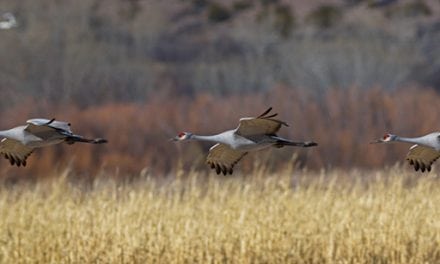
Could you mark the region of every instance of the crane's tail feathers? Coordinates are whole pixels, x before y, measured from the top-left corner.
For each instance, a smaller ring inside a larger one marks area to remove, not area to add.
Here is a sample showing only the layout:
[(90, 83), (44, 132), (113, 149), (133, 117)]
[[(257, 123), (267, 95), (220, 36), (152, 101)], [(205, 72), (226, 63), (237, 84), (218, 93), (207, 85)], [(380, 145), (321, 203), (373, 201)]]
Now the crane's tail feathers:
[(275, 117), (279, 114), (278, 113), (274, 113), (276, 114), (273, 114), (269, 116), (265, 116), (264, 118), (268, 118), (267, 119)]
[(101, 138), (90, 139), (77, 135), (71, 135), (66, 138), (66, 143), (69, 144), (73, 144), (77, 142), (87, 143), (94, 144), (100, 144), (107, 143), (108, 141), (108, 140)]
[(272, 109), (272, 107), (269, 107), (265, 112), (257, 117), (257, 119), (265, 119), (270, 120), (276, 122), (280, 124), (288, 127), (289, 126), (286, 122), (276, 119), (272, 119), (277, 116), (278, 116), (278, 113), (275, 113), (268, 115)]
[(268, 119), (275, 117), (279, 114), (277, 113), (272, 114), (268, 116), (266, 115), (269, 114), (272, 109), (272, 107), (269, 107), (265, 112), (257, 117), (257, 118), (261, 118)]

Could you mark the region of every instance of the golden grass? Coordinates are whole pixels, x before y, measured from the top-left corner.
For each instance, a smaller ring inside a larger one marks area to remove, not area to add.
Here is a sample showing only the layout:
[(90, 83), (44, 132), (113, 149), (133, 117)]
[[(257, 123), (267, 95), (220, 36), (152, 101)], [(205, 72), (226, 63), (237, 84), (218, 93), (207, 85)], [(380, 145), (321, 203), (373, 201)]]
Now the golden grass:
[(285, 172), (277, 175), (242, 177), (207, 176), (193, 172), (178, 179), (156, 180), (145, 178), (134, 183), (118, 184), (110, 180), (97, 180), (89, 185), (71, 184), (65, 175), (56, 180), (41, 182), (34, 185), (2, 187), (0, 191), (0, 263), (7, 263), (440, 263), (440, 183), (434, 174), (420, 175), (398, 168), (374, 172), (353, 171), (349, 172)]

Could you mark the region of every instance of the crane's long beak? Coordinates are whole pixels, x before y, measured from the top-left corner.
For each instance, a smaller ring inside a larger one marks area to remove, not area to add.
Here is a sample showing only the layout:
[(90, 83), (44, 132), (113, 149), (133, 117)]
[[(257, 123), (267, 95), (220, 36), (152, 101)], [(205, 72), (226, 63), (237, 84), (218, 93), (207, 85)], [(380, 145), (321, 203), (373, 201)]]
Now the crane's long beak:
[(171, 138), (168, 140), (169, 142), (174, 141), (178, 141), (178, 137), (174, 137), (172, 138)]
[(378, 140), (374, 140), (369, 143), (371, 144), (383, 143), (385, 142), (381, 139), (376, 139)]

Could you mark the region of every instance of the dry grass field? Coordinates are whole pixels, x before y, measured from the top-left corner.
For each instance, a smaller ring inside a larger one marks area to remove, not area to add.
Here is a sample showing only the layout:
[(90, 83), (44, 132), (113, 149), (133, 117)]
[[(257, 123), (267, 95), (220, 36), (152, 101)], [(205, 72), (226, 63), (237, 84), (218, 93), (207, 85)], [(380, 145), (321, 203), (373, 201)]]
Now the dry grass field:
[(2, 185), (0, 192), (0, 263), (440, 263), (440, 182), (436, 173), (418, 174), (397, 167), (379, 171), (329, 171), (313, 172), (288, 170), (269, 176), (262, 170), (247, 176), (237, 175), (230, 177), (178, 172), (161, 180), (147, 176), (130, 183), (118, 183), (112, 180), (99, 178), (89, 183), (73, 183), (71, 173), (67, 170), (55, 180), (43, 180), (33, 184)]

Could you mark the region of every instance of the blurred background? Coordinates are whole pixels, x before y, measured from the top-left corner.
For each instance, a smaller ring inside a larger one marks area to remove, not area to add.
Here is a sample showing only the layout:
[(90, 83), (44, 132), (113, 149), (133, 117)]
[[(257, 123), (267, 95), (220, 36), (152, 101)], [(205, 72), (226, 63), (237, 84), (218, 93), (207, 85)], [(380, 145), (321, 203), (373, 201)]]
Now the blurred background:
[(71, 122), (74, 132), (88, 136), (106, 137), (110, 142), (105, 146), (63, 145), (38, 150), (30, 157), (26, 168), (11, 167), (6, 159), (0, 162), (1, 177), (46, 177), (50, 172), (70, 166), (80, 177), (91, 177), (108, 172), (119, 177), (135, 177), (142, 174), (166, 175), (177, 168), (209, 170), (204, 163), (209, 144), (194, 143), (178, 144), (166, 141), (180, 131), (210, 134), (237, 127), (239, 117), (258, 115), (270, 106), (291, 126), (280, 131), (280, 135), (297, 140), (314, 140), (320, 144), (318, 148), (304, 149), (283, 148), (248, 156), (237, 167), (237, 172), (250, 172), (257, 161), (265, 163), (271, 171), (293, 165), (314, 170), (325, 168), (380, 168), (403, 160), (409, 146), (402, 144), (387, 147), (367, 144), (388, 131), (408, 137), (439, 130), (440, 110), (440, 0), (328, 0), (324, 1), (288, 0), (80, 0), (0, 0), (0, 14), (14, 14), (17, 25), (0, 31), (0, 130), (22, 124), (32, 117), (55, 118)]

